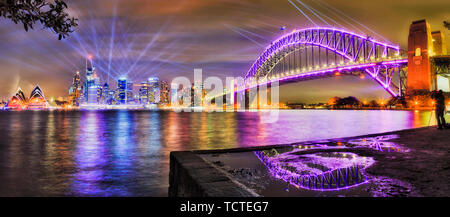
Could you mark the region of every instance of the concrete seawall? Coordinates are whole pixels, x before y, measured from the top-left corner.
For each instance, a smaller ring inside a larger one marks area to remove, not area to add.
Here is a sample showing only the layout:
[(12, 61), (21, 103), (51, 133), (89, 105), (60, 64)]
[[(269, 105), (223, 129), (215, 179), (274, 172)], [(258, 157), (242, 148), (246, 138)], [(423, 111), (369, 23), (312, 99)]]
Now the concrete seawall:
[(184, 152), (171, 152), (170, 157), (169, 197), (253, 197), (259, 195), (256, 195), (248, 189), (236, 183), (228, 176), (206, 162), (196, 154), (190, 151), (186, 151)]

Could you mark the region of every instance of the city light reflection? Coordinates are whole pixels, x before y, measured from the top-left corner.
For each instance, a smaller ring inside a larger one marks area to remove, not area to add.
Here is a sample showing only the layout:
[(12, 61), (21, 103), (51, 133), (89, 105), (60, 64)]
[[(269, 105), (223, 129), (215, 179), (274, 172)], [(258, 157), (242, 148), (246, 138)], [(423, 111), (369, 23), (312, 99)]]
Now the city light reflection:
[(100, 180), (104, 179), (104, 173), (103, 168), (107, 162), (107, 151), (102, 137), (104, 126), (102, 114), (95, 112), (89, 112), (82, 115), (80, 120), (82, 124), (80, 124), (81, 128), (80, 134), (78, 140), (79, 142), (76, 151), (75, 159), (77, 171), (74, 175), (74, 179), (71, 187), (75, 193), (84, 196), (93, 196), (98, 195), (101, 193), (105, 196), (110, 195), (110, 192), (104, 190)]
[[(293, 143), (306, 141), (353, 136), (392, 131), (428, 125), (430, 113), (422, 111), (415, 112), (411, 111), (301, 110), (281, 110), (278, 123), (261, 123), (260, 112), (191, 113), (163, 111), (114, 111), (36, 111), (0, 112), (1, 120), (0, 125), (9, 136), (1, 141), (4, 153), (0, 159), (0, 164), (5, 166), (1, 172), (5, 175), (0, 186), (0, 192), (10, 191), (41, 195), (106, 196), (127, 196), (131, 195), (150, 196), (163, 196), (167, 194), (169, 171), (169, 157), (170, 151), (243, 147)], [(34, 177), (32, 182), (25, 182), (24, 173)], [(18, 187), (11, 187), (11, 183), (23, 183)]]

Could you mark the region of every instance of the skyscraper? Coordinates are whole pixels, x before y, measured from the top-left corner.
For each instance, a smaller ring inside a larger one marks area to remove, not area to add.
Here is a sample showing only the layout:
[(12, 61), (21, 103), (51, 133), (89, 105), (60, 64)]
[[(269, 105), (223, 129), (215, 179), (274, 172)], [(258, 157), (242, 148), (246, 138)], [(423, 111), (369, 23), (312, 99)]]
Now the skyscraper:
[(170, 85), (170, 104), (172, 105), (174, 103), (179, 103), (180, 96), (181, 92), (179, 92), (179, 88), (178, 84), (172, 82)]
[(168, 82), (164, 81), (161, 81), (160, 90), (160, 103), (163, 104), (169, 104), (170, 100), (170, 88)]
[(135, 99), (133, 91), (133, 83), (129, 81), (128, 83), (127, 81), (127, 92), (126, 90), (127, 98), (127, 104), (135, 104)]
[(82, 87), (80, 75), (79, 71), (78, 70), (74, 76), (73, 81), (70, 87), (69, 88), (69, 101), (70, 105), (75, 106), (79, 106), (81, 98), (82, 98)]
[(110, 90), (109, 93), (109, 97), (107, 103), (107, 104), (112, 105), (116, 105), (118, 103), (116, 99), (117, 99), (116, 94), (117, 96), (116, 92), (118, 92), (114, 90)]
[(140, 87), (141, 86), (139, 90), (139, 103), (142, 104), (148, 104), (148, 83), (146, 82), (141, 82), (141, 83)]
[(195, 81), (193, 85), (192, 86), (191, 101), (192, 99), (192, 106), (202, 106), (202, 102), (203, 88), (203, 83), (200, 81)]
[(110, 99), (109, 94), (109, 86), (106, 82), (101, 89), (100, 94), (100, 104), (110, 104), (107, 102), (111, 101), (108, 99)]
[(160, 94), (159, 79), (156, 77), (149, 77), (148, 80), (148, 102), (152, 104), (156, 104), (159, 103), (160, 99)]
[(118, 80), (118, 104), (127, 104), (127, 79), (124, 77), (120, 77)]
[(98, 103), (97, 94), (98, 96), (98, 88), (96, 84), (97, 75), (96, 75), (95, 71), (95, 67), (93, 66), (91, 58), (89, 58), (89, 61), (90, 65), (88, 65), (88, 61), (86, 61), (86, 95), (87, 103), (90, 104), (94, 104)]
[(96, 72), (94, 70), (94, 85), (97, 91), (96, 98), (96, 103), (99, 103), (100, 105), (102, 91), (102, 87), (100, 83), (100, 77), (98, 77)]

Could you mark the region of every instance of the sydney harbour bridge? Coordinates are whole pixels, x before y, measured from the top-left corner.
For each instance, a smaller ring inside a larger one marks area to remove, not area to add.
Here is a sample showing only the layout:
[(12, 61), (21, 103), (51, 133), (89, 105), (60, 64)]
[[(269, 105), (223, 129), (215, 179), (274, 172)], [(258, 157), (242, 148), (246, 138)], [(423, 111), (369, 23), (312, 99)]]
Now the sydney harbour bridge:
[(269, 88), (271, 84), (275, 82), (280, 85), (312, 79), (318, 79), (333, 76), (349, 75), (366, 76), (370, 77), (393, 97), (402, 98), (407, 90), (437, 90), (437, 77), (442, 76), (448, 79), (450, 56), (447, 55), (444, 35), (439, 31), (431, 31), (430, 26), (426, 20), (419, 20), (411, 23), (408, 39), (408, 47), (404, 50), (398, 45), (381, 42), (374, 38), (339, 29), (326, 27), (304, 28), (284, 35), (269, 44), (253, 64), (245, 75), (243, 82), (236, 83), (233, 89), (227, 90), (224, 94), (229, 96), (233, 104), (245, 104), (245, 108), (249, 108), (250, 101), (254, 101), (254, 97), (249, 97), (249, 90), (259, 88), (264, 85)]

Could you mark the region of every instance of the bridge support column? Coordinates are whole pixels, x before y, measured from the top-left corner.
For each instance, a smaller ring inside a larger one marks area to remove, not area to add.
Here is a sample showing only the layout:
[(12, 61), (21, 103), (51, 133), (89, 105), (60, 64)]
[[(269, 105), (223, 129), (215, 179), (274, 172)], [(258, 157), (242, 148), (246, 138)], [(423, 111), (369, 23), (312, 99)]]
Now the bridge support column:
[(433, 51), (432, 37), (429, 23), (425, 20), (420, 20), (418, 21), (414, 21), (410, 26), (409, 34), (408, 39), (408, 66), (407, 89), (408, 91), (415, 90), (431, 90), (435, 89), (436, 80), (436, 76), (431, 72), (430, 57)]
[(244, 93), (245, 97), (245, 110), (248, 110), (250, 107), (250, 89), (246, 89)]
[(227, 103), (227, 94), (224, 94), (222, 99), (223, 105), (222, 103), (223, 111), (226, 111), (228, 106), (227, 105), (228, 101)]
[(234, 111), (237, 111), (238, 107), (238, 101), (239, 101), (238, 99), (239, 95), (237, 91), (236, 91), (234, 92), (233, 93), (233, 107)]
[(260, 107), (260, 95), (259, 90), (260, 92), (259, 87), (260, 86), (257, 86), (256, 93), (256, 107), (259, 111)]

